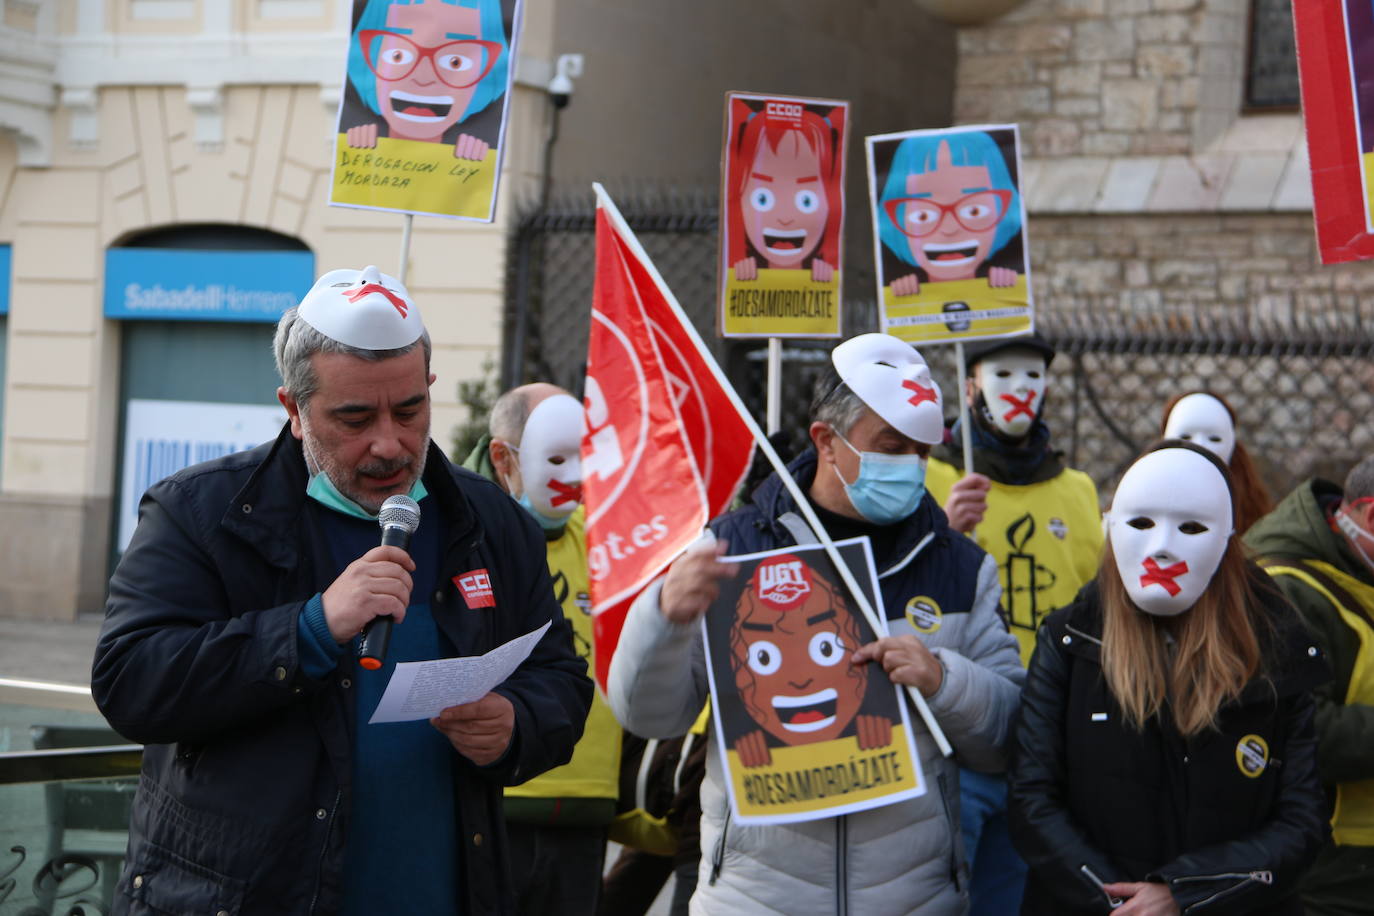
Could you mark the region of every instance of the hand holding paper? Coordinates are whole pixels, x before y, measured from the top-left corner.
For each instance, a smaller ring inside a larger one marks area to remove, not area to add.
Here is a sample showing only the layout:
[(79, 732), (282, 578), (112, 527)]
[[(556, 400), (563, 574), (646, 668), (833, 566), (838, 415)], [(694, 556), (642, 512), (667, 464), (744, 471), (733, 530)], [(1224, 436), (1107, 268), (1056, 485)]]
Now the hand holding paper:
[(430, 723), (446, 736), (457, 751), (479, 766), (486, 766), (499, 760), (510, 744), (514, 727), (514, 710), (510, 700), (500, 694), (492, 692), (476, 701), (443, 709)]

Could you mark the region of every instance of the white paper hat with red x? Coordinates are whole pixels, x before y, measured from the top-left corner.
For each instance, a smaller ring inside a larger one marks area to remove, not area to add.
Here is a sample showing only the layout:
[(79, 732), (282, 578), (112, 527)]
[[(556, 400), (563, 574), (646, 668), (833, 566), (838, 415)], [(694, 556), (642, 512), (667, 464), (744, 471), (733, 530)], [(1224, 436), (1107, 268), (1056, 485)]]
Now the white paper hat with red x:
[(327, 337), (353, 347), (370, 350), (387, 350), (405, 347), (418, 340), (424, 330), (420, 313), (403, 284), (391, 276), (383, 274), (373, 265), (360, 270), (342, 269), (330, 271), (318, 279), (299, 305), (298, 316)]
[(873, 411), (896, 430), (921, 443), (937, 444), (943, 440), (944, 424), (941, 393), (924, 359), (914, 347), (890, 335), (882, 333), (867, 333), (852, 338), (836, 346), (832, 352), (832, 361), (842, 381)]

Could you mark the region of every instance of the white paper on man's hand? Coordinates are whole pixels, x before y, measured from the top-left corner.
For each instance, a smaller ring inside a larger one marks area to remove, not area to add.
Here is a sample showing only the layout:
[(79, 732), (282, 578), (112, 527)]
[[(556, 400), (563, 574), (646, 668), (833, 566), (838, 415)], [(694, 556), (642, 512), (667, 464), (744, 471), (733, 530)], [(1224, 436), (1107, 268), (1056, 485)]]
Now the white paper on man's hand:
[(481, 656), (452, 658), (431, 661), (398, 663), (369, 724), (421, 720), (436, 717), (443, 709), (479, 700), (507, 678), (528, 657), (534, 646), (549, 628), (552, 622), (506, 643)]

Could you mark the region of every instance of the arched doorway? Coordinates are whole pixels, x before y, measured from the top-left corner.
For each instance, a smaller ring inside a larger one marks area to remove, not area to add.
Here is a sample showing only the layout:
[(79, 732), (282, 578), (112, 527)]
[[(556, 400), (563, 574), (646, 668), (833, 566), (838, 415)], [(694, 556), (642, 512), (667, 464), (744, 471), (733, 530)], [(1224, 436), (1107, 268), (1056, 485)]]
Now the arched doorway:
[(241, 226), (208, 224), (164, 227), (126, 239), (106, 252), (105, 315), (122, 322), (121, 335), (117, 496), (112, 543), (114, 557), (123, 551), (136, 523), (138, 501), (149, 485), (184, 467), (257, 444), (276, 435), (286, 415), (274, 397), (278, 382), (270, 346), (277, 318), (307, 292), (315, 276), (314, 255), (299, 240), (270, 231)]

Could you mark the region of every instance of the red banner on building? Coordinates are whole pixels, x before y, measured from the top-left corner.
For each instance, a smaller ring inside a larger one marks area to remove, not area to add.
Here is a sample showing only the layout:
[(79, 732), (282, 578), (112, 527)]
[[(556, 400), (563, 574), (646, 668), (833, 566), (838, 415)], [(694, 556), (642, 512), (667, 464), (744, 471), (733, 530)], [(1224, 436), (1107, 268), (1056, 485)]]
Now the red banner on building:
[(1374, 258), (1374, 87), (1374, 10), (1368, 0), (1294, 0), (1293, 6), (1303, 109), (1311, 171), (1315, 222), (1321, 261), (1327, 264)]
[(612, 203), (603, 195), (597, 212), (596, 269), (585, 397), (589, 424), (582, 448), (589, 574), (595, 627), (597, 678), (603, 687), (629, 602), (700, 534), (707, 520), (727, 509), (750, 466), (753, 438), (717, 369)]

